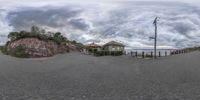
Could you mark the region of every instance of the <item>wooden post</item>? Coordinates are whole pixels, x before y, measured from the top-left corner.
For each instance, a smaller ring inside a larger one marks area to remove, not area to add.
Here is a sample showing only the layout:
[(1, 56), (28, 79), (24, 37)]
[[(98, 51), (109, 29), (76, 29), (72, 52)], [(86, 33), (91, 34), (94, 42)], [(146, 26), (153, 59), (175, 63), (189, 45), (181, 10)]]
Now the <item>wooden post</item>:
[(161, 57), (161, 52), (159, 50), (159, 57)]
[(156, 51), (157, 47), (157, 25), (158, 17), (156, 17), (153, 23), (155, 26), (155, 32), (154, 45), (154, 59), (158, 58), (156, 57), (157, 55), (156, 56), (157, 49)]
[(135, 55), (137, 59), (138, 54), (136, 50)]
[(133, 57), (133, 52), (131, 50), (131, 57)]
[(144, 58), (144, 52), (142, 52), (142, 58)]
[(94, 50), (95, 49), (92, 49), (93, 57), (95, 55)]

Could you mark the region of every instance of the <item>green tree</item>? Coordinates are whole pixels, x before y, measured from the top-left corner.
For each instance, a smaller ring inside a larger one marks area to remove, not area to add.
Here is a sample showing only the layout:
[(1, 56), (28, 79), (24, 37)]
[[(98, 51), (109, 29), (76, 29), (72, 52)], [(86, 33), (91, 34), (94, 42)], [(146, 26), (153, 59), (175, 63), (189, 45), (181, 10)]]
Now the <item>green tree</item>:
[(31, 33), (35, 33), (36, 34), (40, 33), (40, 28), (36, 26), (32, 26), (31, 29)]
[(67, 38), (63, 36), (62, 35), (60, 32), (56, 32), (53, 37), (53, 39), (56, 43), (61, 44), (62, 42), (66, 42), (67, 40)]
[(17, 35), (20, 33), (17, 32), (10, 32), (8, 36), (8, 38), (12, 41), (16, 40), (17, 39)]

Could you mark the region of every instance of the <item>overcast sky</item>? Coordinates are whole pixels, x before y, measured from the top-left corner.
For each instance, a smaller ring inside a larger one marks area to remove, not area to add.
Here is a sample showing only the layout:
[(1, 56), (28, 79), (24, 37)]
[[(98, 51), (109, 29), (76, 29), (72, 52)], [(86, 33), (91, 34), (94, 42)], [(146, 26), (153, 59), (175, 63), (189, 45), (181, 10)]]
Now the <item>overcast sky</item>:
[(151, 48), (154, 42), (148, 38), (154, 35), (154, 29), (152, 22), (155, 17), (160, 17), (158, 24), (159, 25), (158, 36), (158, 44), (160, 48), (181, 48), (193, 46), (200, 46), (200, 8), (198, 0), (171, 0), (171, 2), (164, 0), (145, 0), (141, 1), (131, 0), (102, 0), (99, 2), (101, 0), (75, 0), (71, 1), (63, 0), (0, 0), (0, 39), (1, 45), (7, 41), (6, 37), (9, 32), (13, 31), (28, 30), (32, 25), (36, 25), (41, 27), (47, 30), (56, 31), (61, 31), (64, 35), (70, 39), (79, 41), (85, 44), (92, 42), (103, 43), (113, 40), (121, 42), (125, 44), (131, 48)]

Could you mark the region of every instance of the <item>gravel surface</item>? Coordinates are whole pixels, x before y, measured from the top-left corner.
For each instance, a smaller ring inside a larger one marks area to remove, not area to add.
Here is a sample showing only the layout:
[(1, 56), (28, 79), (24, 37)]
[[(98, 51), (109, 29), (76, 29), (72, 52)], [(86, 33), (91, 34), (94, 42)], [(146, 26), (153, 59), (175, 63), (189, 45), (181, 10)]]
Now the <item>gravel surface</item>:
[(60, 55), (51, 58), (29, 59), (21, 59), (8, 56), (0, 54), (0, 100), (200, 100), (200, 52), (196, 51), (188, 54), (172, 56), (158, 59), (157, 60), (147, 59), (140, 59), (132, 58), (127, 56), (115, 57), (96, 57), (85, 55), (78, 53), (72, 53)]

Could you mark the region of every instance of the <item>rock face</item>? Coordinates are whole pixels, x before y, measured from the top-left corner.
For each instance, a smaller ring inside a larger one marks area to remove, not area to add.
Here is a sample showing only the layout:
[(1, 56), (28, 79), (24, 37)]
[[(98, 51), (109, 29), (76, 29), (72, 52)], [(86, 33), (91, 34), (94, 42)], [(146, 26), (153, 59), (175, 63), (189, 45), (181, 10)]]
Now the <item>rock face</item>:
[(28, 54), (29, 57), (48, 57), (52, 56), (56, 54), (69, 52), (69, 48), (68, 45), (64, 44), (62, 44), (58, 45), (58, 44), (52, 41), (43, 41), (36, 38), (26, 38), (18, 40), (17, 40), (8, 44), (7, 47), (8, 52), (13, 52), (14, 49), (20, 46), (21, 47), (24, 49), (26, 54)]

